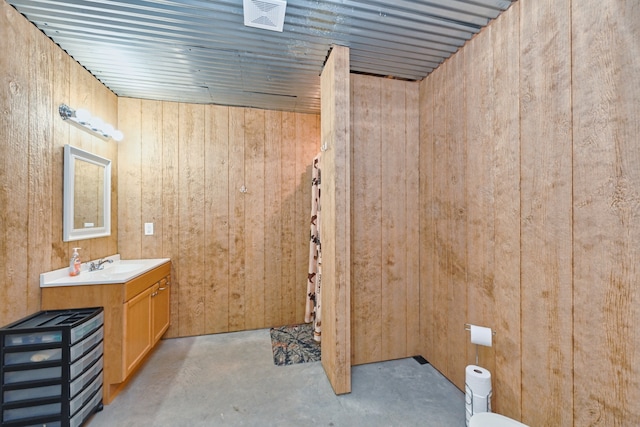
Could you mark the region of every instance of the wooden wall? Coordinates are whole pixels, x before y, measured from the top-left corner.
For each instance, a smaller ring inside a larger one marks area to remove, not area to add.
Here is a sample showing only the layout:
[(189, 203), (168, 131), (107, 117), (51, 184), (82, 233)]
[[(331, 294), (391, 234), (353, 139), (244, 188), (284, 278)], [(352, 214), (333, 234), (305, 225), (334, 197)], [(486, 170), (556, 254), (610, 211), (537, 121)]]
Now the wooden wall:
[[(572, 194), (571, 35), (570, 0), (548, 3), (528, 1), (521, 2), (520, 59), (520, 79), (521, 219), (521, 300), (522, 417), (525, 422), (538, 425), (572, 425), (572, 391), (575, 385), (572, 380)], [(544, 396), (544, 404), (537, 403)]]
[(351, 178), (353, 184), (351, 190), (351, 364), (360, 364), (418, 355), (420, 310), (419, 285), (419, 144), (418, 83), (352, 74), (351, 79)]
[(322, 145), (326, 148), (321, 157), (322, 221), (321, 230), (322, 256), (322, 365), (336, 394), (350, 393), (351, 389), (351, 294), (351, 242), (352, 238), (351, 217), (351, 161), (352, 151), (351, 147), (349, 117), (350, 101), (349, 48), (340, 46), (334, 46), (321, 75), (321, 107), (322, 111), (321, 130)]
[(640, 318), (638, 271), (640, 231), (639, 214), (640, 159), (637, 142), (640, 131), (640, 62), (637, 42), (640, 38), (640, 7), (633, 2), (519, 1), (420, 84), (420, 90), (421, 254), (420, 261), (422, 354), (458, 386), (464, 390), (464, 366), (474, 362), (474, 351), (463, 323), (491, 326), (496, 332), (493, 348), (481, 348), (479, 363), (493, 372), (494, 410), (533, 426), (640, 425), (640, 374), (639, 363), (640, 334), (633, 333)]
[[(87, 261), (115, 253), (117, 249), (117, 174), (116, 143), (95, 137), (63, 121), (58, 114), (58, 106), (63, 103), (75, 108), (87, 108), (94, 114), (113, 124), (117, 123), (117, 101), (114, 95), (3, 0), (0, 1), (0, 109), (2, 116), (0, 123), (0, 183), (0, 302), (0, 326), (40, 310), (39, 273), (68, 266), (72, 246), (82, 246), (81, 256)], [(70, 144), (108, 158), (113, 161), (112, 233), (110, 237), (67, 243), (62, 242), (63, 148), (64, 144)]]
[(640, 3), (632, 1), (574, 1), (571, 8), (572, 23), (573, 195), (573, 321), (574, 425), (630, 426), (640, 424), (640, 272), (640, 11)]
[[(640, 355), (638, 269), (640, 159), (637, 145), (640, 111), (640, 8), (635, 2), (563, 0), (557, 3), (520, 0), (420, 85), (420, 219), (419, 352), (462, 388), (464, 365), (473, 362), (474, 351), (462, 326), (467, 322), (491, 326), (497, 331), (494, 348), (480, 350), (480, 363), (494, 372), (494, 409), (533, 426), (640, 425)], [(0, 112), (0, 142), (3, 152), (0, 168), (0, 324), (8, 323), (40, 309), (39, 273), (66, 266), (72, 244), (62, 242), (62, 145), (69, 143), (113, 159), (112, 237), (81, 242), (85, 260), (119, 252), (126, 257), (171, 257), (176, 262), (172, 336), (219, 332), (288, 323), (303, 317), (303, 290), (306, 282), (308, 187), (311, 159), (319, 147), (319, 116), (246, 109), (118, 99), (2, 0), (0, 2)], [(126, 139), (119, 145), (93, 137), (58, 119), (59, 103), (86, 108), (124, 129)], [(407, 352), (411, 351), (410, 320), (384, 315), (382, 311), (370, 310), (371, 318), (393, 321), (399, 328), (368, 328), (370, 341), (355, 340), (376, 354), (394, 356), (382, 335), (395, 331), (402, 338), (405, 320)], [(344, 345), (335, 349), (341, 374), (349, 373), (350, 321), (325, 315), (325, 327), (339, 333)], [(343, 309), (350, 306), (350, 248), (338, 260), (336, 297)], [(390, 212), (381, 198), (379, 221), (393, 221), (375, 232), (394, 240), (404, 233), (395, 220), (411, 212)], [(377, 99), (354, 105), (354, 118), (377, 114)], [(397, 134), (398, 128), (368, 130), (364, 124), (353, 131), (375, 133), (375, 143)], [(401, 157), (380, 164), (380, 178), (403, 180), (392, 167)], [(348, 213), (336, 238), (342, 249), (350, 247)], [(408, 260), (380, 267), (390, 279), (412, 262)], [(335, 189), (340, 198), (352, 190), (350, 172)], [(143, 236), (143, 222), (155, 222), (155, 236)], [(349, 150), (333, 158), (348, 170)], [(381, 261), (392, 245), (373, 249)], [(350, 389), (349, 375), (340, 375), (342, 390)], [(400, 304), (408, 300), (412, 287), (402, 288)], [(368, 78), (356, 77), (353, 85), (370, 84)], [(369, 165), (354, 159), (354, 172)], [(402, 90), (388, 92), (380, 91), (395, 100)], [(354, 318), (354, 330), (367, 322)], [(354, 188), (354, 198), (368, 197)], [(349, 139), (343, 125), (338, 136)]]
[[(124, 258), (171, 258), (173, 262), (172, 311), (171, 326), (167, 336), (186, 336), (279, 326), (303, 321), (308, 257), (311, 168), (313, 158), (319, 150), (320, 122), (318, 115), (302, 114), (243, 108), (150, 101), (119, 97), (120, 127), (128, 137), (119, 146), (119, 251)], [(154, 236), (144, 236), (145, 222), (154, 222)]]

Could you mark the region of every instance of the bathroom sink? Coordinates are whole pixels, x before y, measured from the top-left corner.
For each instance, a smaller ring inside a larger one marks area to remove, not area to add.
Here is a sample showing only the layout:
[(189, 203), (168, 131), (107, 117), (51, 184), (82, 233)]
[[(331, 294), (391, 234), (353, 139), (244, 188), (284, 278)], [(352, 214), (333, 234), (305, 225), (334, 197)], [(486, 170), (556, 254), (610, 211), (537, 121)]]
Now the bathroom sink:
[[(142, 259), (124, 260), (120, 259), (120, 255), (117, 254), (104, 259), (112, 262), (105, 262), (100, 270), (89, 271), (89, 266), (91, 261), (83, 263), (81, 267), (81, 274), (74, 276), (69, 276), (67, 268), (52, 271), (40, 274), (40, 287), (68, 286), (74, 286), (98, 284), (110, 284), (125, 283), (142, 274), (171, 260), (169, 258), (153, 259)], [(98, 259), (92, 262), (97, 263)]]
[(144, 269), (146, 264), (138, 262), (130, 262), (130, 260), (122, 260), (112, 264), (104, 265), (104, 268), (100, 270), (96, 270), (92, 272), (89, 272), (89, 274), (101, 274), (106, 276), (111, 275), (116, 275), (129, 273), (140, 269)]

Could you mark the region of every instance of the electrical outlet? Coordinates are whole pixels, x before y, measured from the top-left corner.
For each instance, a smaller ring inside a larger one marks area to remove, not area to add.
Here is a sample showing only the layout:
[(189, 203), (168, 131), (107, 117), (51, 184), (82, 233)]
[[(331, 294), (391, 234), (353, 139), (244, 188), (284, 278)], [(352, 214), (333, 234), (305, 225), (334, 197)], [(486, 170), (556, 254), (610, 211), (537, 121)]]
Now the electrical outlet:
[(144, 234), (147, 235), (153, 235), (154, 233), (154, 224), (152, 223), (145, 223), (144, 230)]

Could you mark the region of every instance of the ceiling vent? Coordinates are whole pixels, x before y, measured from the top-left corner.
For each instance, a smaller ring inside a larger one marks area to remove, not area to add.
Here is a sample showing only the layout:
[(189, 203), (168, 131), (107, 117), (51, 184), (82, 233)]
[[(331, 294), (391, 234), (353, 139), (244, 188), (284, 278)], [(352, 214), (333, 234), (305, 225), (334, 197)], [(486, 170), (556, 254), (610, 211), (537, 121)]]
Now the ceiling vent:
[(284, 20), (287, 1), (281, 0), (243, 0), (244, 12), (244, 25), (246, 26), (281, 32), (283, 31)]

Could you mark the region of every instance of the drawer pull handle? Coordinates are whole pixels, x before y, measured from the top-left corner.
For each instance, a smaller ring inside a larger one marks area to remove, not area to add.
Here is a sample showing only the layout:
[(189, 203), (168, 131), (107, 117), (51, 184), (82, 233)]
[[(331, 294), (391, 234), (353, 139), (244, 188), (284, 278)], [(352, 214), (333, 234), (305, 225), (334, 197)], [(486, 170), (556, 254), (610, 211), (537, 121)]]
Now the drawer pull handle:
[(163, 291), (167, 289), (167, 287), (161, 287), (160, 286), (159, 291)]

